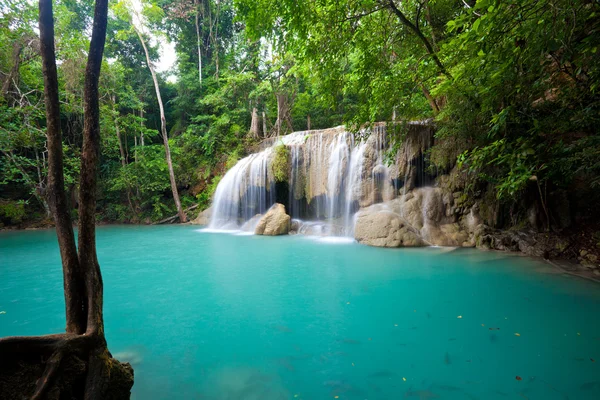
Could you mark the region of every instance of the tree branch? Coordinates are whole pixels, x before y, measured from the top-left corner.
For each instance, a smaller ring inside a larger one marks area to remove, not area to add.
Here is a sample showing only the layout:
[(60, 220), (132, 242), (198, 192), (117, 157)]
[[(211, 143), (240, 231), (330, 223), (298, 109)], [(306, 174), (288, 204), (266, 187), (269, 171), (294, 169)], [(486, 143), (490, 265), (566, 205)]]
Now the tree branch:
[(422, 42), (438, 67), (441, 73), (449, 78), (452, 78), (451, 74), (448, 72), (438, 57), (430, 42), (424, 35), (419, 28), (415, 25), (398, 9), (393, 0), (388, 0), (388, 4), (393, 13), (395, 14), (402, 23), (416, 34)]

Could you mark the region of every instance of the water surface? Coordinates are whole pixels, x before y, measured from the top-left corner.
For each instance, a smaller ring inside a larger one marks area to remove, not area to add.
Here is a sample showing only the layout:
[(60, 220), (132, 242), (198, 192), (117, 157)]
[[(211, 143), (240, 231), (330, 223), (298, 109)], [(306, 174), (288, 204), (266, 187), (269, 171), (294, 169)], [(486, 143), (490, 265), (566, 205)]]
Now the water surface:
[[(135, 370), (134, 399), (265, 399), (600, 399), (600, 285), (561, 274), (540, 261), (498, 253), (436, 248), (390, 250), (300, 237), (261, 237), (201, 232), (193, 226), (131, 227), (99, 227), (98, 250), (105, 283), (105, 322), (109, 348), (118, 358), (132, 362)], [(60, 260), (54, 231), (0, 232), (0, 336), (54, 333), (64, 330), (64, 305)]]

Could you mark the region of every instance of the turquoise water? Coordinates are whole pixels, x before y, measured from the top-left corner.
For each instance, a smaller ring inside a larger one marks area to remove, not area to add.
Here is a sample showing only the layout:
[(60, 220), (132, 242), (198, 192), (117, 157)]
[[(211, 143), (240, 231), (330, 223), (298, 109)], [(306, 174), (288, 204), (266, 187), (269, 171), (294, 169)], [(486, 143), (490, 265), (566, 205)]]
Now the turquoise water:
[[(200, 232), (193, 226), (169, 226), (161, 227), (99, 227), (98, 232), (99, 258), (104, 276), (106, 335), (113, 355), (133, 363), (135, 370), (134, 399), (335, 399), (519, 399), (600, 399), (600, 286), (574, 277), (564, 276), (540, 262), (521, 257), (472, 250), (424, 249), (393, 250), (372, 248), (350, 243), (334, 243), (296, 236), (271, 238)], [(64, 305), (59, 255), (54, 231), (0, 232), (0, 313), (0, 336), (54, 333), (64, 330)]]

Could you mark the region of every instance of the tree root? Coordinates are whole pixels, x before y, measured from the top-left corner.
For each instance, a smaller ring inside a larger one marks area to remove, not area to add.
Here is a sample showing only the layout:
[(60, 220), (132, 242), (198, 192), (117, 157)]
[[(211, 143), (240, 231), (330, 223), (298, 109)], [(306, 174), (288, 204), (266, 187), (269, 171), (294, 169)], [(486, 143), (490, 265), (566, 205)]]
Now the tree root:
[(133, 370), (129, 364), (124, 364), (112, 358), (102, 337), (97, 335), (80, 335), (67, 333), (54, 335), (25, 337), (9, 337), (0, 340), (0, 398), (22, 398), (27, 395), (33, 400), (72, 398), (89, 400), (112, 399), (128, 399), (133, 382)]

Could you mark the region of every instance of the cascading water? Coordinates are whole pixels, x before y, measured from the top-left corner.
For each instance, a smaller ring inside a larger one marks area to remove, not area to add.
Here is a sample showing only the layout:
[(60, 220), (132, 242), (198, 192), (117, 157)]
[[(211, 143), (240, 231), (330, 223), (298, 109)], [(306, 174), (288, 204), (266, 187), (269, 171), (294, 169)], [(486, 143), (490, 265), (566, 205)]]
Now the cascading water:
[[(253, 229), (249, 224), (257, 214), (263, 214), (277, 200), (287, 199), (286, 210), (294, 220), (300, 220), (299, 232), (340, 236), (352, 236), (354, 228), (354, 215), (360, 208), (379, 202), (394, 199), (399, 193), (399, 182), (406, 182), (408, 178), (399, 176), (397, 167), (387, 165), (385, 157), (390, 148), (385, 126), (375, 125), (369, 134), (361, 131), (360, 140), (341, 127), (324, 130), (297, 132), (282, 137), (260, 152), (251, 155), (239, 161), (223, 178), (217, 188), (213, 204), (213, 213), (209, 228), (230, 230)], [(289, 172), (287, 182), (283, 185), (276, 182), (270, 164), (275, 155), (274, 147), (284, 145), (289, 148)], [(397, 153), (396, 160), (401, 156)]]

